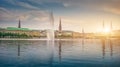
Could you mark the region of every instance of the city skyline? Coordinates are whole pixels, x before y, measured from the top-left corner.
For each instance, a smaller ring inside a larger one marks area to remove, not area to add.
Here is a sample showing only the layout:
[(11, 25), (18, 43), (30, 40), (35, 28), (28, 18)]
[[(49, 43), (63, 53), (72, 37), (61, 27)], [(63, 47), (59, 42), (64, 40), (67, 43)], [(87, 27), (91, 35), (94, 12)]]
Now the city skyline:
[[(59, 24), (59, 20), (61, 16), (62, 28), (64, 30), (70, 30), (80, 32), (82, 31), (82, 28), (84, 28), (84, 31), (87, 32), (98, 32), (102, 30), (102, 24), (104, 20), (104, 24), (107, 29), (110, 29), (111, 25), (111, 21), (112, 22), (112, 26), (113, 30), (117, 30), (120, 29), (119, 24), (120, 26), (120, 13), (119, 6), (120, 1), (118, 0), (83, 0), (85, 1), (79, 0), (43, 0), (35, 0), (37, 1), (31, 0), (25, 0), (27, 1), (21, 0), (1, 0), (0, 5), (0, 27), (6, 28), (4, 27), (16, 27), (18, 23), (18, 20), (21, 19), (21, 21), (22, 27), (26, 28), (39, 29), (48, 29), (49, 23), (49, 12), (52, 11), (54, 15), (55, 30), (56, 29), (58, 29)], [(100, 3), (102, 4), (99, 4)]]

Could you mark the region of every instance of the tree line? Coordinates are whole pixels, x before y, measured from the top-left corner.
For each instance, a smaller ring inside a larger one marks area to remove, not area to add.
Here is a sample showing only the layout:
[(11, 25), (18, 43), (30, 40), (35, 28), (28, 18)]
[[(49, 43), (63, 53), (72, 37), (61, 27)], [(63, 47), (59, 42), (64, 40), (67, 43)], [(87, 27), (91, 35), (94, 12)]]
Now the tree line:
[(20, 34), (22, 33), (16, 33), (4, 32), (0, 32), (0, 38), (27, 38), (38, 37), (36, 36), (31, 36), (24, 33)]

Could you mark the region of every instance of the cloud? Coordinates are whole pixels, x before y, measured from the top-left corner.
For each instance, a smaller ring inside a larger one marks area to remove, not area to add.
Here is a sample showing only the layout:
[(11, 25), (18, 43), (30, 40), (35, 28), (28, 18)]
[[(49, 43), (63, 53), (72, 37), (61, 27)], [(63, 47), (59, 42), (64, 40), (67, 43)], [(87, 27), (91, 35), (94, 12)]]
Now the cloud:
[(8, 21), (13, 20), (11, 19), (16, 17), (14, 17), (15, 15), (15, 14), (11, 12), (4, 8), (0, 7), (0, 21), (1, 21), (7, 20), (6, 21), (10, 20)]
[(47, 9), (54, 8), (60, 10), (61, 10), (60, 7), (65, 8), (69, 7), (70, 8), (71, 6), (71, 10), (73, 8), (80, 9), (82, 8), (94, 10), (100, 10), (113, 13), (118, 14), (120, 14), (120, 9), (119, 11), (120, 7), (120, 0), (1, 0), (2, 4), (3, 2), (2, 6), (4, 3), (8, 5), (9, 8), (11, 5), (11, 9), (12, 7), (14, 8), (13, 6), (19, 7), (20, 9), (20, 7), (25, 9), (38, 10), (43, 9), (41, 8), (45, 9), (43, 8)]
[(33, 5), (28, 2), (30, 1), (25, 0), (27, 1), (23, 0), (1, 0), (0, 3), (1, 1), (0, 6), (2, 7), (10, 9), (18, 9), (18, 10), (22, 9), (26, 10), (24, 9), (28, 10), (26, 9), (35, 10), (39, 10), (39, 8), (38, 7)]
[(40, 11), (35, 10), (27, 11), (23, 11), (15, 10), (17, 11), (8, 10), (4, 8), (1, 8), (0, 6), (0, 22), (4, 21), (8, 22), (8, 21), (12, 22), (11, 21), (13, 22), (19, 19), (23, 20), (27, 22), (28, 20), (28, 22), (31, 21), (39, 22), (48, 21), (49, 16), (48, 18), (49, 13), (46, 11), (38, 10)]
[(1, 11), (5, 12), (3, 11), (8, 12), (7, 9), (6, 9), (2, 7), (0, 7), (0, 11)]
[(111, 8), (105, 7), (103, 10), (107, 12), (109, 12), (115, 14), (120, 15), (120, 8), (118, 9), (119, 8), (115, 8), (109, 7)]
[(103, 10), (107, 12), (110, 12), (111, 13), (120, 15), (120, 0), (111, 0), (109, 1), (105, 3), (104, 2), (104, 6), (102, 6)]
[[(16, 12), (16, 15), (18, 15), (20, 14), (17, 14), (19, 12), (23, 10), (24, 11), (24, 9), (28, 11), (24, 12), (23, 11), (20, 15), (22, 14), (21, 18), (22, 17), (23, 18), (24, 16), (27, 20), (29, 17), (31, 17), (23, 13), (29, 12), (27, 13), (29, 13), (33, 15), (34, 15), (38, 16), (35, 14), (42, 15), (37, 11), (42, 11), (42, 8), (46, 8), (44, 9), (49, 10), (50, 8), (54, 8), (58, 10), (57, 11), (61, 10), (64, 11), (64, 9), (60, 9), (60, 7), (65, 7), (67, 10), (67, 8), (71, 9), (72, 12), (73, 8), (75, 9), (73, 10), (77, 9), (83, 10), (85, 9), (94, 11), (96, 10), (100, 11), (107, 12), (120, 15), (120, 0), (1, 0), (2, 3), (4, 3), (0, 5), (0, 10), (1, 14), (0, 15), (2, 16), (1, 18), (7, 16), (5, 13), (9, 13), (8, 14), (8, 17), (11, 13), (14, 17), (15, 14), (13, 13)], [(32, 11), (30, 10), (37, 10), (35, 11), (39, 13), (35, 13), (33, 14), (31, 13)], [(8, 10), (8, 6), (9, 8), (9, 9), (13, 10), (13, 12)], [(16, 11), (19, 10), (20, 10), (20, 11)], [(6, 3), (6, 7), (5, 5)], [(5, 16), (3, 15), (5, 14)], [(16, 7), (13, 7), (14, 6)]]
[[(65, 8), (70, 8), (71, 10), (76, 9), (84, 10), (85, 9), (96, 11), (100, 11), (107, 12), (115, 14), (120, 14), (120, 0), (44, 0), (44, 1), (53, 2), (61, 3)], [(40, 0), (41, 1), (43, 2), (43, 0)], [(37, 1), (39, 1), (37, 0), (35, 0)]]
[(25, 8), (36, 10), (40, 9), (36, 7), (24, 2), (18, 2), (17, 5), (18, 5)]
[[(2, 0), (0, 1), (1, 3), (0, 3), (0, 6), (6, 7), (6, 8), (17, 9), (19, 10), (19, 9), (23, 9), (26, 10), (26, 9), (30, 9), (30, 10), (40, 10), (41, 9), (49, 10), (49, 9), (58, 9), (58, 8), (64, 8), (64, 6), (63, 3), (59, 1), (56, 1), (56, 0)], [(18, 9), (18, 8), (20, 8)]]

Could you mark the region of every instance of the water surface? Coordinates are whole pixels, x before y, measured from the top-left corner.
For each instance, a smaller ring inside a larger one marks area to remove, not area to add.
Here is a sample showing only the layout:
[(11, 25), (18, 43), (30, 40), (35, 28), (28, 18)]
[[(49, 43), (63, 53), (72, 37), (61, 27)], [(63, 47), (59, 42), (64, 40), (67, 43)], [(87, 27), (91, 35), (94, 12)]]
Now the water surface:
[(0, 40), (0, 67), (120, 67), (120, 40), (118, 39), (80, 39), (76, 40), (57, 40), (53, 43), (50, 42), (45, 40)]

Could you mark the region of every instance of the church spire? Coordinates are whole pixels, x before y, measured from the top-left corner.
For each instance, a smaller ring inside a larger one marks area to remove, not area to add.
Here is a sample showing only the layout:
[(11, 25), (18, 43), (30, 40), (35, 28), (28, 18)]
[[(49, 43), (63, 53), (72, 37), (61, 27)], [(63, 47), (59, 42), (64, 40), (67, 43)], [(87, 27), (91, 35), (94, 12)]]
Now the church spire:
[(82, 36), (84, 39), (85, 34), (84, 36), (85, 32), (83, 27), (82, 30)]
[(103, 27), (102, 30), (104, 33), (105, 25), (104, 20), (102, 26)]
[(112, 24), (112, 21), (111, 21), (110, 26), (111, 32), (113, 28)]
[(103, 20), (103, 31), (105, 27), (104, 22)]
[(21, 28), (21, 22), (19, 18), (18, 28)]
[(59, 24), (59, 32), (62, 32), (62, 28), (61, 19), (60, 17)]

